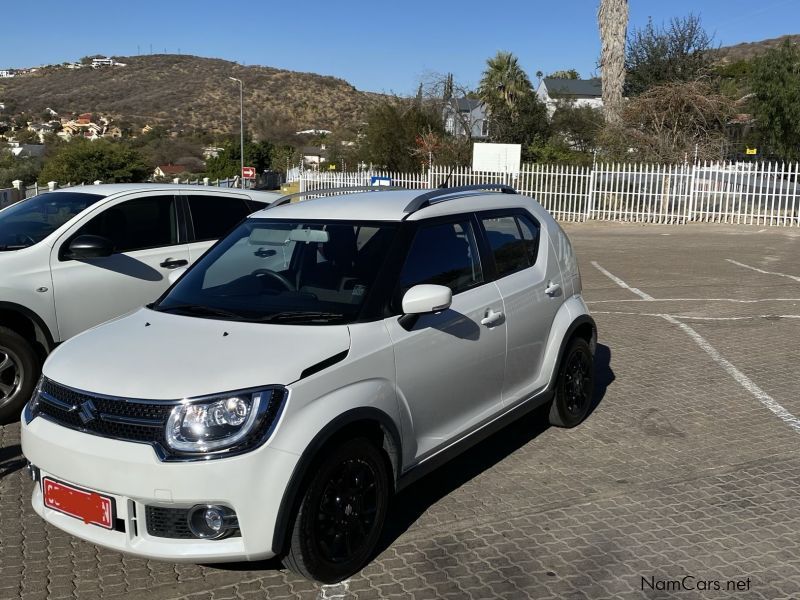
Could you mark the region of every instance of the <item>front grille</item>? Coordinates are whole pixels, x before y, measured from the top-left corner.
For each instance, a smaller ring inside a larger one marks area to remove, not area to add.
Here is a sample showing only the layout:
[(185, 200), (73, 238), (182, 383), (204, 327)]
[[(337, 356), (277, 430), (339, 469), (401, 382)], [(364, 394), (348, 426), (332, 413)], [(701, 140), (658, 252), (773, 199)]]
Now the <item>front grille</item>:
[(164, 431), (167, 420), (175, 403), (105, 398), (77, 391), (60, 385), (44, 377), (40, 387), (39, 401), (36, 412), (59, 424), (69, 428), (127, 441), (164, 444)]
[(189, 529), (187, 520), (189, 509), (177, 508), (166, 508), (151, 506), (146, 506), (146, 523), (147, 531), (150, 536), (175, 539), (196, 539)]

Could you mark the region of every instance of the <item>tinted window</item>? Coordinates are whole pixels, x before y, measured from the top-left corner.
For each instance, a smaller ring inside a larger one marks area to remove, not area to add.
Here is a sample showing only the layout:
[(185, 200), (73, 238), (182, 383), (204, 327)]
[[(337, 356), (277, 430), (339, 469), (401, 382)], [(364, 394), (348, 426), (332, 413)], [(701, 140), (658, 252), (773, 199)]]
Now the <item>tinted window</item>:
[(487, 238), (492, 250), (498, 274), (501, 277), (526, 268), (530, 266), (524, 241), (514, 216), (503, 216), (482, 219)]
[(215, 240), (222, 237), (247, 216), (252, 212), (242, 199), (234, 197), (203, 195), (190, 195), (188, 199), (195, 235), (195, 241), (202, 241)]
[(173, 196), (151, 196), (121, 203), (105, 210), (79, 229), (73, 238), (85, 234), (98, 235), (111, 240), (117, 253), (149, 248), (166, 247), (177, 243), (175, 200)]
[(483, 275), (471, 222), (465, 220), (461, 222), (430, 225), (421, 227), (413, 241), (400, 276), (400, 294), (416, 284), (435, 284), (448, 286), (455, 294), (475, 286), (483, 282)]
[(517, 220), (523, 235), (524, 244), (530, 265), (535, 264), (538, 252), (539, 240), (539, 224), (527, 216), (518, 215)]
[(21, 201), (0, 212), (0, 250), (11, 250), (27, 247), (39, 242), (49, 235), (62, 225), (104, 197), (103, 195), (79, 192), (57, 191), (40, 194), (32, 198)]

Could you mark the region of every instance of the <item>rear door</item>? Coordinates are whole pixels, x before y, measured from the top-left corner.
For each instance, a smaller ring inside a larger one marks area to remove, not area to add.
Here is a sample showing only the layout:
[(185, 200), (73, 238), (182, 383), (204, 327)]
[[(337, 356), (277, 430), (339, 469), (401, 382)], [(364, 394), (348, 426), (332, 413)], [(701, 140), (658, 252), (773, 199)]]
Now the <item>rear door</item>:
[(555, 316), (563, 300), (563, 284), (557, 260), (546, 237), (546, 231), (531, 214), (523, 209), (512, 209), (478, 214), (478, 217), (493, 258), (496, 277), (495, 283), (503, 299), (508, 328), (508, 348), (503, 390), (503, 401), (506, 406), (527, 397), (536, 389), (536, 380), (540, 374), (545, 348)]
[(254, 211), (264, 207), (258, 202), (252, 200), (246, 196), (233, 193), (216, 193), (205, 190), (195, 192), (190, 191), (182, 193), (186, 202), (189, 243), (189, 253), (191, 263), (198, 259), (214, 242), (223, 237), (245, 218)]
[(505, 359), (506, 325), (502, 317), (502, 301), (496, 286), (487, 279), (479, 255), (474, 221), (470, 216), (421, 224), (410, 247), (400, 278), (394, 301), (398, 306), (403, 293), (414, 285), (428, 283), (449, 286), (453, 293), (451, 308), (436, 314), (422, 315), (412, 326), (404, 327), (396, 316), (384, 320), (394, 344), (398, 392), (408, 408), (417, 445), (413, 457), (419, 460), (473, 429), (500, 409)]
[[(93, 211), (59, 238), (51, 251), (51, 269), (57, 318), (60, 338), (64, 340), (88, 328), (154, 301), (165, 291), (169, 284), (168, 277), (169, 272), (188, 263), (189, 253), (185, 240), (180, 237), (178, 202), (176, 195), (162, 192), (154, 192), (125, 197), (102, 206), (98, 211)], [(116, 251), (109, 257), (76, 260), (69, 258), (67, 249), (73, 238), (85, 234), (97, 235), (110, 239)]]

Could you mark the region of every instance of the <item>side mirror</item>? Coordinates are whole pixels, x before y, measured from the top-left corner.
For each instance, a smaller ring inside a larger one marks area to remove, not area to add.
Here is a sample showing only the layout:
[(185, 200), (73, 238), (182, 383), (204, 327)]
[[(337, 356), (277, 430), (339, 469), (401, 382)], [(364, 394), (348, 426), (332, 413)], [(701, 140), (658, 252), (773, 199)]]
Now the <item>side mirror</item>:
[(407, 291), (403, 297), (402, 302), (402, 309), (405, 314), (413, 314), (417, 315), (422, 314), (439, 312), (445, 310), (450, 307), (452, 300), (452, 292), (450, 288), (445, 286), (428, 284), (415, 285)]
[(175, 269), (169, 272), (168, 276), (168, 280), (170, 285), (174, 284), (187, 270), (189, 266)]
[(80, 235), (73, 240), (69, 245), (67, 257), (71, 259), (83, 259), (107, 257), (113, 253), (114, 248), (112, 242), (105, 237), (93, 235)]

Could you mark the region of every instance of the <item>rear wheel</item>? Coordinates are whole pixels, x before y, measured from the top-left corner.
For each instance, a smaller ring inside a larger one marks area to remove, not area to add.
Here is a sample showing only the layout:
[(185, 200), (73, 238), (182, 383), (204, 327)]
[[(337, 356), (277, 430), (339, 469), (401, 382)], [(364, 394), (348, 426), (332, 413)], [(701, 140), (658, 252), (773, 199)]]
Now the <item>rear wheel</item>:
[(550, 423), (555, 426), (570, 428), (576, 426), (584, 420), (591, 409), (594, 385), (594, 370), (593, 357), (588, 343), (582, 338), (574, 338), (570, 343), (565, 353), (561, 363), (555, 388), (555, 396), (551, 406), (549, 417)]
[(345, 442), (328, 452), (316, 466), (313, 476), (306, 486), (294, 523), (288, 552), (283, 561), (287, 568), (307, 578), (324, 583), (334, 583), (344, 579), (361, 569), (372, 555), (378, 542), (385, 518), (390, 494), (390, 483), (388, 469), (381, 451), (366, 438), (357, 438)]
[(36, 353), (31, 344), (16, 332), (5, 327), (0, 327), (0, 424), (7, 424), (17, 420), (24, 405), (30, 398), (40, 372), (40, 362)]

